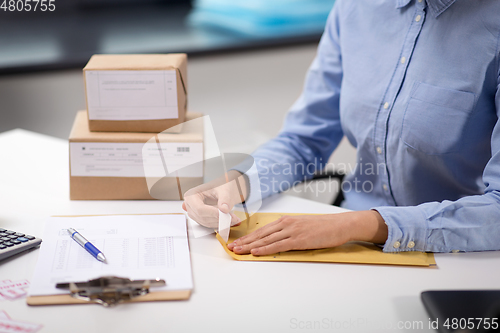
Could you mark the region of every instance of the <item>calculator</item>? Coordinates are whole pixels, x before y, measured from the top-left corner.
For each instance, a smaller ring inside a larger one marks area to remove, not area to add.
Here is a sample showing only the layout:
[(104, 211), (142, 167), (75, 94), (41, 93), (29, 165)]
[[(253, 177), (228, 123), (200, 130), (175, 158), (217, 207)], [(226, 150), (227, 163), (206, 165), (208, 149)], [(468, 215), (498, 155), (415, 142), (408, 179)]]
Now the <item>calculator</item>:
[(0, 261), (5, 259), (21, 252), (26, 251), (33, 248), (38, 246), (42, 241), (41, 239), (33, 236), (11, 230), (0, 228)]

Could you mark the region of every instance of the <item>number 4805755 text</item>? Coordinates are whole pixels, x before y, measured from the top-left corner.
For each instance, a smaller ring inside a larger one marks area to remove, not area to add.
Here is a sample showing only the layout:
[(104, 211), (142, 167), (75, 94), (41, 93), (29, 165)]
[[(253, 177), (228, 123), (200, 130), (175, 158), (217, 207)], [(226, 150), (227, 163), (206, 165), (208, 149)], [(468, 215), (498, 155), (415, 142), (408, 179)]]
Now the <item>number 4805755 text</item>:
[(55, 11), (56, 7), (55, 4), (55, 0), (3, 0), (0, 6), (0, 10), (13, 12), (17, 11), (18, 12), (24, 11), (28, 12), (33, 11), (43, 11), (41, 12), (50, 11)]

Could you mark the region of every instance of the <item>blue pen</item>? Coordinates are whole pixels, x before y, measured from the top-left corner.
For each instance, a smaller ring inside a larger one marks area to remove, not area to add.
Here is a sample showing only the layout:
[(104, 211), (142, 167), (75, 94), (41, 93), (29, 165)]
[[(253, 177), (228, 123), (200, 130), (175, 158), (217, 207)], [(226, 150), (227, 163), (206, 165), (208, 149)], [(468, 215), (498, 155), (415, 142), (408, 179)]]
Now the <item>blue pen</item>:
[(98, 260), (102, 262), (107, 263), (104, 254), (91, 243), (80, 234), (79, 232), (72, 228), (68, 228), (67, 230), (71, 236), (78, 244), (84, 248), (93, 256)]

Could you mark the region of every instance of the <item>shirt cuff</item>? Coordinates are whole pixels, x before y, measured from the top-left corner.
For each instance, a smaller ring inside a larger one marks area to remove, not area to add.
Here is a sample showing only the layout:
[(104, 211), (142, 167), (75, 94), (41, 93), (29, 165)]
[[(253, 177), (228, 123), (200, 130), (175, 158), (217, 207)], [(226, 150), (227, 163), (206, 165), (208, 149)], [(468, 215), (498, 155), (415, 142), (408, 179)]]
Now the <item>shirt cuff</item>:
[[(247, 185), (247, 196), (245, 200), (245, 204), (247, 208), (249, 214), (253, 214), (259, 210), (262, 204), (262, 199), (261, 188), (258, 171), (254, 162), (251, 166), (247, 162), (243, 162), (243, 163), (231, 169), (242, 173), (245, 178)], [(241, 204), (235, 206), (239, 208), (243, 208)]]
[(384, 252), (395, 252), (418, 251), (424, 252), (427, 251), (427, 241), (429, 234), (426, 217), (418, 207), (398, 207), (387, 206), (383, 207), (371, 208), (377, 211), (383, 218), (388, 228), (388, 237), (383, 249)]

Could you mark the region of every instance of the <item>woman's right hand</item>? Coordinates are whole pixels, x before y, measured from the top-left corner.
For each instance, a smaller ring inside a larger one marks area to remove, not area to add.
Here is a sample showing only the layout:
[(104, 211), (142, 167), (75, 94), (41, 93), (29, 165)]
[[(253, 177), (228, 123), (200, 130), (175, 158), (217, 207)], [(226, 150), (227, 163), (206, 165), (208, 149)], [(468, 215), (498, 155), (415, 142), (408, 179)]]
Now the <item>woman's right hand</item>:
[[(194, 221), (205, 227), (217, 228), (219, 219), (219, 210), (224, 213), (230, 213), (231, 217), (231, 225), (237, 225), (242, 222), (235, 214), (231, 212), (235, 205), (244, 201), (247, 195), (247, 185), (244, 176), (238, 171), (232, 170), (227, 173), (227, 177), (222, 177), (206, 184), (203, 184), (187, 191), (184, 195), (184, 202), (182, 207)], [(241, 191), (238, 188), (237, 182), (239, 183)]]

